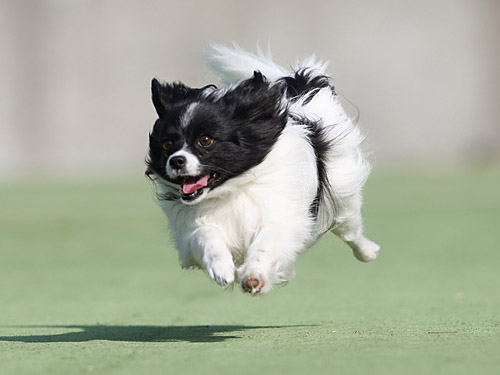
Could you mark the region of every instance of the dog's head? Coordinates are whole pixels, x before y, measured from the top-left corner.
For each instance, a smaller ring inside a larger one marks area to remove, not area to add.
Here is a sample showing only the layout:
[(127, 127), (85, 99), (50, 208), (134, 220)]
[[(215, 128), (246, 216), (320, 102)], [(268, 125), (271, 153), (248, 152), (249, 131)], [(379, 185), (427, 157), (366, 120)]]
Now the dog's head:
[(286, 124), (287, 114), (282, 86), (270, 84), (259, 72), (255, 72), (253, 77), (234, 86), (224, 89), (217, 89), (212, 85), (200, 89), (190, 88), (181, 83), (163, 84), (153, 78), (152, 85), (152, 100), (159, 117), (150, 136), (150, 145), (147, 174), (152, 174), (175, 186), (176, 192), (169, 195), (170, 199), (179, 199), (186, 204), (197, 204), (219, 186), (232, 178), (240, 175), (262, 162), (278, 138)]

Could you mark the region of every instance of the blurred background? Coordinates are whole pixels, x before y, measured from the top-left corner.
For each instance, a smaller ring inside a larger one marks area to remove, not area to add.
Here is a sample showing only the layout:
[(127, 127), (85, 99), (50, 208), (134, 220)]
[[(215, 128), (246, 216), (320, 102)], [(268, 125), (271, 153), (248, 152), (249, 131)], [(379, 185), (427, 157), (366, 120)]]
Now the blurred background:
[[(500, 258), (497, 235), (500, 221), (500, 0), (256, 0), (252, 1), (192, 0), (0, 0), (0, 374), (140, 373), (233, 374), (236, 367), (249, 366), (258, 373), (331, 374), (499, 374), (500, 362)], [(356, 262), (347, 246), (329, 234), (297, 262), (297, 279), (264, 298), (250, 298), (238, 291), (224, 293), (201, 272), (181, 272), (163, 213), (153, 204), (153, 193), (144, 174), (149, 132), (156, 118), (149, 87), (152, 77), (199, 87), (215, 81), (201, 59), (207, 42), (233, 43), (250, 50), (270, 45), (276, 61), (288, 67), (311, 53), (331, 63), (328, 70), (349, 114), (359, 116), (375, 166), (364, 195), (363, 216), (368, 236), (383, 246), (378, 260), (367, 265)]]
[[(330, 62), (329, 72), (338, 91), (358, 107), (361, 113), (360, 122), (368, 136), (368, 146), (375, 156), (376, 168), (400, 168), (408, 165), (421, 168), (451, 168), (498, 164), (500, 156), (500, 2), (496, 0), (370, 1), (335, 0), (281, 1), (230, 1), (20, 0), (1, 0), (0, 5), (0, 174), (4, 178), (17, 174), (59, 174), (70, 175), (142, 173), (148, 138), (155, 116), (150, 100), (150, 81), (153, 76), (167, 81), (180, 80), (195, 87), (215, 81), (201, 60), (207, 42), (230, 43), (234, 41), (246, 49), (255, 50), (257, 43), (264, 47), (270, 44), (275, 59), (281, 64), (291, 65), (299, 58), (312, 54)], [(357, 114), (352, 106), (348, 111)]]

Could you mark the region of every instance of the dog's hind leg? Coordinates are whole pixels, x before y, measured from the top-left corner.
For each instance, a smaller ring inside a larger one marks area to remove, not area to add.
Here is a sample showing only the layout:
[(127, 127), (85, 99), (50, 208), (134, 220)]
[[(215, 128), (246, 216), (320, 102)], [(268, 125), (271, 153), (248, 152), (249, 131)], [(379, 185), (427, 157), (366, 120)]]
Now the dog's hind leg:
[(363, 234), (363, 228), (361, 212), (361, 207), (362, 201), (361, 194), (356, 194), (343, 199), (343, 203), (339, 209), (337, 221), (332, 230), (335, 234), (350, 246), (353, 251), (354, 256), (360, 261), (367, 262), (375, 259), (380, 251), (380, 246), (374, 242), (366, 238)]

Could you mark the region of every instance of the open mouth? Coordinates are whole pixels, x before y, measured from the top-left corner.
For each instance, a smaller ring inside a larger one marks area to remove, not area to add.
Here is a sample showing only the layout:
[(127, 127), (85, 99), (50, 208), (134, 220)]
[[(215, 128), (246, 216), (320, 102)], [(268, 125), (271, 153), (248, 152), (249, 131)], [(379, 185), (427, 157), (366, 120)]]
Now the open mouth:
[(199, 197), (207, 188), (210, 188), (217, 179), (217, 175), (214, 173), (207, 173), (207, 174), (196, 176), (182, 176), (178, 178), (175, 182), (181, 185), (181, 198), (185, 201), (192, 201)]

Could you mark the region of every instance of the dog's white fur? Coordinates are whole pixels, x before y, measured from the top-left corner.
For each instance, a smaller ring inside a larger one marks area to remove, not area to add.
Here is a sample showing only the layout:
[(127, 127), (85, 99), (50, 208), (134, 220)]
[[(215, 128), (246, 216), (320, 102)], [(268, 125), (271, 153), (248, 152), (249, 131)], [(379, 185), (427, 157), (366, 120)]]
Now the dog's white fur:
[[(320, 122), (335, 143), (328, 156), (327, 170), (329, 179), (337, 206), (336, 216), (326, 200), (321, 204), (316, 222), (311, 216), (310, 205), (317, 193), (318, 183), (315, 152), (307, 137), (308, 129), (306, 125), (294, 122), (290, 119), (279, 139), (263, 162), (242, 175), (231, 179), (207, 194), (194, 205), (187, 205), (177, 201), (159, 201), (168, 218), (171, 229), (174, 235), (182, 267), (204, 267), (212, 279), (222, 286), (226, 286), (238, 279), (244, 282), (250, 277), (256, 277), (261, 280), (260, 285), (252, 288), (251, 293), (268, 292), (276, 285), (294, 278), (296, 257), (311, 246), (326, 232), (331, 230), (351, 247), (357, 259), (365, 262), (375, 259), (380, 249), (378, 245), (364, 237), (361, 217), (362, 187), (371, 169), (364, 156), (360, 145), (363, 139), (359, 129), (346, 115), (337, 98), (328, 87), (319, 91), (310, 102), (300, 101), (288, 104), (290, 114), (300, 115)], [(269, 56), (260, 52), (256, 55), (241, 50), (212, 44), (205, 55), (209, 67), (218, 75), (223, 83), (229, 85), (252, 76), (254, 70), (258, 70), (272, 82), (293, 73), (275, 64)], [(324, 74), (327, 65), (310, 58), (297, 66), (306, 68), (315, 74)], [(157, 187), (165, 193), (171, 188), (167, 185), (159, 183)]]

